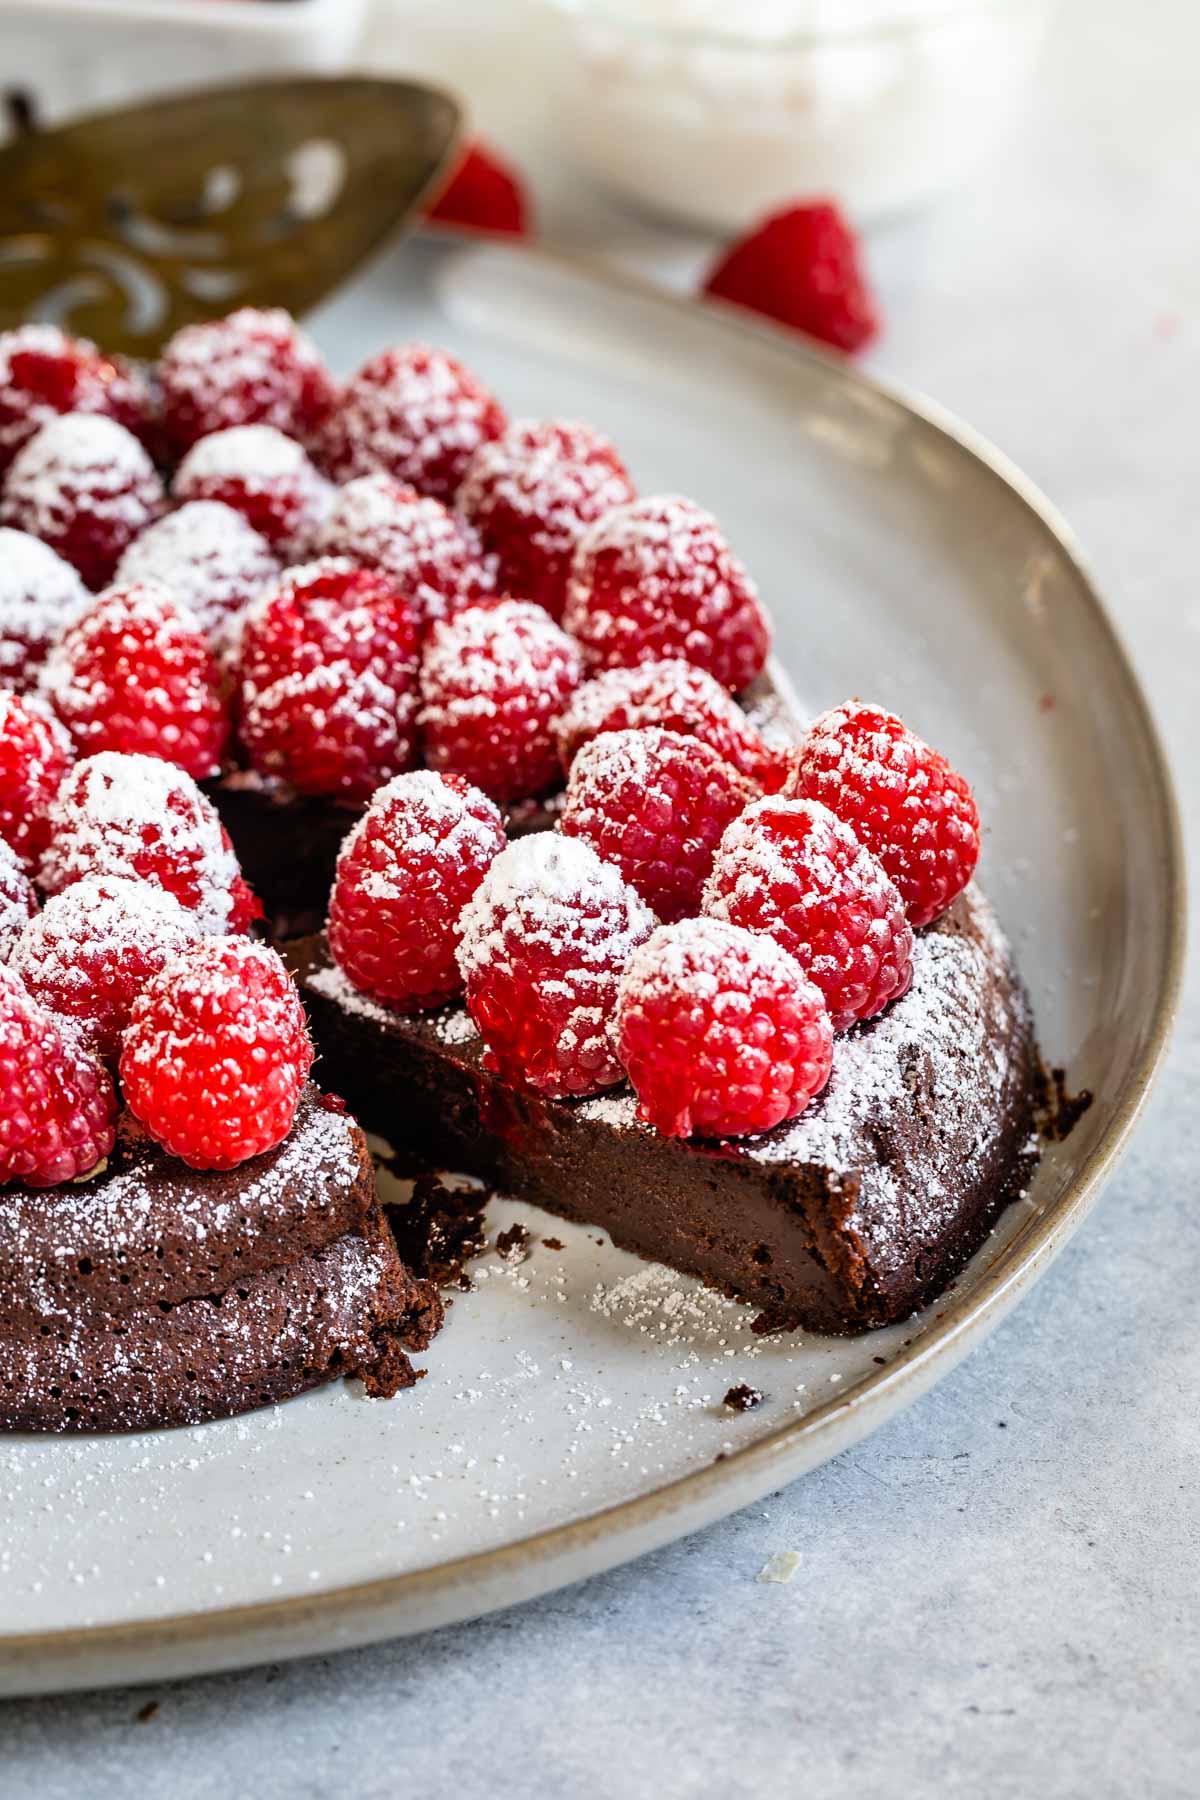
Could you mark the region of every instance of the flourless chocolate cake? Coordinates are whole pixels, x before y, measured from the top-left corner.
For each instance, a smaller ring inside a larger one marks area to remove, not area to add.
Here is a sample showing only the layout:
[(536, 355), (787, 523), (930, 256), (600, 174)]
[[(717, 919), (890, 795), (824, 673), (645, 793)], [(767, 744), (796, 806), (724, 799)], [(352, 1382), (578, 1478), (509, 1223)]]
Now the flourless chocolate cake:
[[(516, 419), (454, 355), (419, 343), (387, 348), (340, 385), (286, 314), (247, 309), (178, 332), (150, 381), (50, 326), (0, 335), (0, 1430), (111, 1431), (195, 1423), (282, 1399), (343, 1373), (386, 1395), (417, 1379), (405, 1352), (426, 1347), (442, 1318), (436, 1289), (407, 1272), (376, 1191), (364, 1128), (420, 1171), (464, 1170), (755, 1306), (763, 1327), (852, 1332), (896, 1320), (937, 1293), (979, 1245), (1025, 1172), (1037, 1072), (1029, 1010), (1007, 946), (973, 880), (982, 840), (967, 779), (896, 715), (857, 699), (803, 725), (770, 659), (771, 616), (715, 516), (680, 494), (643, 495), (608, 437), (582, 421)], [(419, 1203), (403, 1239), (416, 1269), (439, 1266), (417, 1241)]]

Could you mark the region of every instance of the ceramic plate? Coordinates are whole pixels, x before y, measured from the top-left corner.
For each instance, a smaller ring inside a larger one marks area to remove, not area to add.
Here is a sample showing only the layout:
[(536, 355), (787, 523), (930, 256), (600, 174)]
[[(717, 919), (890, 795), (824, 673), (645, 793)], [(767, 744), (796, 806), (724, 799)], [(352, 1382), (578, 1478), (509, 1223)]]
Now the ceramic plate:
[[(899, 709), (973, 777), (988, 832), (981, 877), (1017, 947), (1047, 1053), (1098, 1099), (950, 1293), (926, 1314), (860, 1341), (752, 1337), (748, 1311), (541, 1214), (501, 1205), (495, 1223), (521, 1216), (536, 1240), (525, 1263), (481, 1262), (475, 1292), (457, 1298), (416, 1392), (375, 1404), (346, 1384), (240, 1420), (164, 1434), (106, 1439), (0, 1438), (0, 1688), (12, 1692), (173, 1676), (354, 1644), (479, 1614), (611, 1566), (746, 1504), (852, 1444), (943, 1375), (1019, 1298), (1082, 1219), (1136, 1115), (1164, 1044), (1181, 957), (1181, 873), (1170, 786), (1139, 690), (1065, 530), (1021, 477), (955, 423), (767, 330), (527, 252), (444, 241), (403, 246), (313, 320), (315, 333), (339, 370), (392, 339), (427, 336), (475, 363), (515, 413), (585, 416), (615, 436), (643, 491), (682, 490), (718, 511), (775, 610), (781, 661), (812, 708), (863, 692)], [(742, 1381), (768, 1396), (757, 1411), (730, 1416), (721, 1397)]]

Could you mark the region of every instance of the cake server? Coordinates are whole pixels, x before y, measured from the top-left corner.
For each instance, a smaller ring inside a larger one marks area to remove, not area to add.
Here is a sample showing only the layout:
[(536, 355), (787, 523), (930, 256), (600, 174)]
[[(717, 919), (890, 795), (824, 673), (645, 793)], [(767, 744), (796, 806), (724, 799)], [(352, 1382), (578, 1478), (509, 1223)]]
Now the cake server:
[(51, 130), (26, 130), (0, 149), (0, 330), (34, 319), (50, 321), (128, 355), (152, 356), (179, 326), (245, 305), (281, 305), (299, 316), (317, 304), (404, 223), (447, 174), (459, 140), (462, 113), (454, 98), (434, 88), (406, 81), (353, 77), (286, 79), (196, 92), (90, 117)]

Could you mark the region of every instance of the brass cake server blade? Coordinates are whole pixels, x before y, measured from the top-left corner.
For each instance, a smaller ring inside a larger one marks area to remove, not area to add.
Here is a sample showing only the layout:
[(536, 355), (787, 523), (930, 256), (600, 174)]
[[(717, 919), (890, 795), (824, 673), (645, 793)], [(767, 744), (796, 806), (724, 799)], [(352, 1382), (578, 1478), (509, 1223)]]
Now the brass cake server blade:
[(328, 294), (412, 214), (450, 168), (461, 130), (461, 110), (452, 96), (418, 83), (355, 77), (272, 80), (189, 93), (21, 134), (0, 148), (0, 330), (33, 319), (49, 320), (129, 356), (152, 356), (179, 326), (244, 305), (281, 305), (300, 316)]

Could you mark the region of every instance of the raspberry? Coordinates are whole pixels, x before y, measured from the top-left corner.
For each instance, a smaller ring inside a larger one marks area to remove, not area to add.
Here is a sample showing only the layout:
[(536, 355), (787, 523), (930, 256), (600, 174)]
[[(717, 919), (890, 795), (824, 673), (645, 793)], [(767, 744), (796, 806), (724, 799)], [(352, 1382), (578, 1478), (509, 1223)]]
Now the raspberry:
[(229, 723), (211, 650), (195, 618), (158, 582), (109, 588), (67, 629), (46, 665), (43, 685), (82, 756), (104, 751), (140, 752), (161, 756), (200, 780), (218, 774), (229, 736)]
[(828, 712), (816, 721), (796, 756), (785, 791), (823, 802), (850, 824), (886, 870), (902, 896), (910, 923), (917, 928), (928, 925), (945, 911), (970, 880), (980, 853), (979, 813), (969, 785), (944, 758), (884, 709), (855, 701)]
[(109, 360), (88, 340), (69, 338), (55, 325), (31, 324), (0, 334), (0, 476), (25, 444), (57, 415), (75, 413), (105, 414), (137, 432), (142, 418), (141, 389), (137, 376), (118, 360)]
[(27, 924), (9, 961), (32, 995), (54, 1013), (81, 1021), (101, 1057), (115, 1059), (134, 998), (172, 955), (199, 936), (197, 921), (170, 893), (148, 882), (120, 877), (87, 877), (49, 899), (42, 911)]
[(418, 343), (383, 351), (367, 362), (347, 385), (333, 411), (324, 438), (324, 456), (328, 469), (340, 482), (380, 469), (419, 491), (450, 504), (458, 490), (470, 458), (480, 444), (498, 436), (507, 423), (502, 407), (476, 377), (448, 353)]
[(372, 672), (396, 691), (409, 722), (414, 709), (418, 658), (417, 628), (409, 604), (391, 580), (378, 571), (362, 569), (349, 560), (326, 558), (292, 569), (262, 593), (247, 612), (240, 632), (240, 673), (244, 703), (248, 704), (257, 693), (288, 675), (307, 674), (337, 661), (358, 673)]
[(711, 747), (724, 761), (771, 792), (787, 774), (786, 757), (768, 746), (730, 693), (704, 671), (682, 660), (647, 662), (634, 668), (609, 670), (579, 686), (557, 724), (557, 742), (563, 767), (569, 772), (573, 759), (582, 746), (602, 732), (656, 726), (699, 739)]
[(49, 846), (41, 860), (40, 881), (45, 891), (52, 894), (89, 875), (138, 877), (172, 893), (183, 907), (195, 913), (199, 930), (215, 933), (241, 930), (254, 914), (255, 903), (239, 873), (236, 857), (213, 806), (185, 772), (156, 757), (105, 752), (78, 762), (63, 782), (48, 816)]
[(239, 512), (275, 553), (287, 560), (307, 553), (331, 503), (332, 491), (300, 445), (268, 425), (248, 425), (217, 432), (199, 440), (188, 453), (175, 474), (171, 490), (176, 501), (217, 501)]
[(357, 672), (348, 663), (340, 662), (282, 677), (253, 696), (241, 721), (241, 737), (253, 766), (262, 773), (281, 777), (302, 794), (334, 797), (352, 803), (366, 802), (379, 786), (410, 766), (414, 758), (415, 696), (392, 685), (370, 670)]
[(0, 966), (0, 1186), (13, 1179), (35, 1188), (54, 1186), (89, 1174), (110, 1152), (114, 1143), (117, 1102), (111, 1079), (101, 1063), (78, 1046), (49, 1012), (29, 995), (17, 975)]
[(340, 556), (383, 571), (410, 600), (423, 625), (449, 616), (494, 590), (494, 573), (473, 526), (437, 500), (423, 496), (379, 471), (351, 481), (341, 489), (315, 541), (319, 552)]
[(335, 385), (313, 345), (283, 309), (260, 310), (246, 307), (224, 318), (183, 327), (165, 346), (157, 371), (162, 390), (165, 430), (177, 458), (183, 456), (199, 439), (238, 426), (265, 425), (302, 442), (313, 442), (334, 398)]
[(697, 913), (716, 847), (729, 823), (756, 797), (757, 789), (706, 745), (683, 735), (653, 727), (602, 734), (582, 749), (573, 763), (559, 828), (568, 835), (586, 839), (603, 859), (614, 864), (661, 920), (677, 920)]
[(27, 867), (33, 867), (49, 839), (51, 828), (50, 810), (71, 762), (70, 742), (63, 728), (33, 700), (24, 700), (7, 690), (0, 689), (0, 836)]
[(669, 496), (632, 501), (611, 511), (580, 538), (572, 563), (563, 625), (579, 639), (587, 662), (594, 668), (628, 667), (665, 658), (681, 658), (708, 671), (723, 686), (736, 691), (745, 688), (762, 669), (769, 649), (770, 625), (753, 584), (712, 516), (688, 500)]
[(824, 995), (836, 1031), (872, 1017), (909, 989), (913, 937), (896, 887), (850, 827), (819, 803), (789, 799), (766, 799), (753, 804), (728, 828), (718, 849), (703, 902), (706, 915), (773, 936), (794, 956)]
[(0, 502), (0, 520), (40, 538), (75, 567), (88, 587), (98, 590), (109, 581), (124, 550), (161, 511), (165, 502), (162, 486), (144, 447), (122, 425), (100, 415), (66, 414), (49, 422), (25, 445), (9, 468)]
[(0, 526), (0, 683), (21, 692), (36, 688), (41, 668), (51, 645), (67, 623), (90, 598), (76, 570), (47, 545), (26, 533)]
[(332, 955), (357, 989), (405, 1013), (440, 1006), (459, 992), (462, 985), (456, 958), (460, 938), (459, 916), (491, 863), (506, 845), (501, 813), (487, 797), (458, 777), (423, 771), (399, 776), (376, 794), (368, 810), (342, 845), (330, 904), (328, 934)]
[(597, 1092), (624, 1079), (615, 1046), (615, 1007), (619, 977), (632, 951), (649, 937), (656, 921), (634, 890), (584, 841), (538, 832), (510, 845), (495, 859), (460, 918), (462, 937), (458, 958), (470, 1012), (486, 1044), (485, 1065), (512, 1083), (558, 1098)]
[(28, 922), (37, 912), (37, 900), (35, 890), (18, 856), (4, 840), (0, 838), (0, 964), (8, 960), (15, 942)]
[(218, 651), (226, 647), (230, 626), (255, 596), (280, 575), (280, 564), (264, 538), (236, 510), (214, 501), (191, 501), (150, 526), (124, 553), (115, 576), (120, 584), (149, 581), (163, 582), (193, 614)]
[(569, 422), (515, 420), (498, 439), (481, 445), (471, 460), (458, 495), (457, 506), (473, 522), (500, 565), (497, 586), (505, 592), (538, 602), (557, 618), (563, 613), (572, 554), (583, 531), (613, 508), (634, 498), (634, 487), (612, 444), (588, 425)]
[(879, 331), (878, 315), (861, 269), (857, 239), (837, 206), (827, 201), (787, 209), (772, 215), (726, 250), (706, 279), (704, 293), (765, 315), (840, 350), (854, 352), (868, 343)]
[(493, 152), (477, 141), (468, 146), (458, 166), (436, 200), (424, 210), (426, 218), (432, 222), (496, 234), (524, 236), (529, 232), (528, 205), (523, 187), (514, 171), (497, 158)]
[(301, 1001), (277, 952), (243, 938), (200, 941), (171, 958), (135, 1000), (120, 1057), (120, 1076), (126, 1102), (151, 1136), (192, 1167), (225, 1170), (267, 1151), (286, 1138), (314, 1058)]
[(507, 598), (472, 606), (430, 629), (422, 669), (424, 706), (419, 719), (428, 763), (439, 770), (457, 772), (502, 803), (538, 794), (555, 784), (560, 774), (552, 726), (581, 677), (577, 647), (539, 606)]
[(639, 1098), (639, 1115), (666, 1137), (749, 1135), (765, 1132), (800, 1113), (827, 1082), (831, 1068), (833, 1033), (824, 998), (793, 956), (770, 937), (712, 919), (692, 919), (662, 926), (634, 953), (621, 980), (617, 1012), (619, 1053)]

